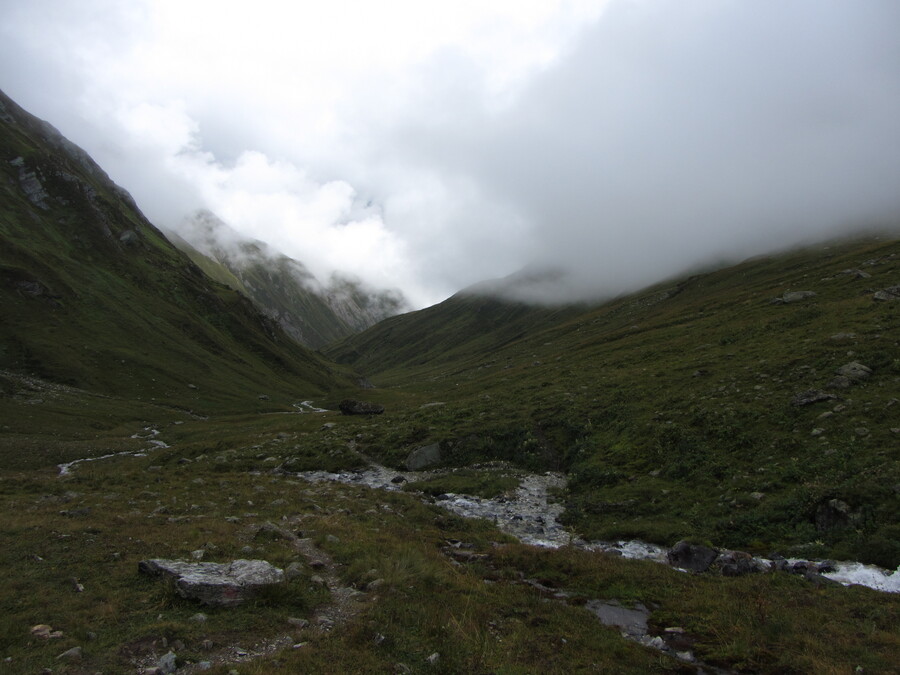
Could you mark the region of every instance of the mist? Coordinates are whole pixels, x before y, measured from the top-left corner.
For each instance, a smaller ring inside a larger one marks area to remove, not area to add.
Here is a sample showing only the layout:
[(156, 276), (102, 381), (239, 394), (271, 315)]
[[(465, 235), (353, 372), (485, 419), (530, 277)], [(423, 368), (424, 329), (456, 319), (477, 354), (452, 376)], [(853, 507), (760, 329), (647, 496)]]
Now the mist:
[(46, 0), (0, 7), (0, 87), (30, 111), (48, 120), (92, 155), (158, 225), (177, 231), (188, 214), (207, 208), (239, 232), (300, 260), (320, 279), (343, 271), (377, 288), (399, 288), (419, 308), (473, 284), (531, 269), (534, 282), (518, 286), (525, 299), (553, 302), (609, 297), (711, 262), (737, 259), (874, 228), (897, 230), (900, 216), (900, 6), (892, 0), (760, 0), (626, 0), (497, 4), (488, 10), (473, 2), (439, 10), (397, 0), (375, 10), (360, 2), (340, 11), (310, 5), (289, 10), (268, 1), (226, 12), (207, 2), (120, 3), (88, 0), (75, 11)]

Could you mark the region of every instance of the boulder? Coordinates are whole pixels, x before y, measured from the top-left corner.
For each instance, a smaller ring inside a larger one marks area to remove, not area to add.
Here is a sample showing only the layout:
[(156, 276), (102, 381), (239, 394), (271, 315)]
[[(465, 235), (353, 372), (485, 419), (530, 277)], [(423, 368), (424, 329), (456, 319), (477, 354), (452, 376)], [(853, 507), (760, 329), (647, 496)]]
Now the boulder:
[(748, 553), (740, 551), (725, 551), (720, 555), (716, 561), (722, 575), (732, 577), (761, 572), (765, 569)]
[(846, 502), (838, 499), (829, 499), (818, 506), (815, 516), (815, 524), (818, 531), (823, 532), (848, 526), (851, 522), (852, 517), (851, 508)]
[(796, 394), (791, 401), (791, 404), (795, 406), (803, 406), (822, 401), (836, 399), (835, 395), (817, 390), (809, 390)]
[(784, 293), (781, 299), (786, 304), (797, 302), (816, 296), (816, 293), (812, 291), (795, 291), (793, 292), (788, 292)]
[(707, 570), (717, 558), (718, 554), (716, 550), (700, 544), (692, 544), (683, 540), (679, 542), (667, 552), (667, 558), (670, 565), (682, 569), (695, 572), (703, 572)]
[(161, 559), (150, 559), (139, 562), (139, 572), (154, 576), (167, 576), (175, 579), (175, 588), (182, 597), (196, 600), (206, 605), (230, 607), (238, 605), (251, 597), (262, 588), (284, 582), (285, 576), (282, 570), (263, 560), (236, 560), (230, 563), (191, 563)]
[(410, 452), (405, 461), (406, 468), (410, 471), (418, 471), (438, 463), (442, 460), (439, 444), (435, 443), (416, 448)]
[(865, 379), (871, 376), (872, 372), (872, 369), (858, 362), (854, 361), (842, 366), (835, 371), (837, 375), (856, 381)]
[(873, 298), (878, 301), (885, 301), (900, 300), (900, 285), (897, 285), (880, 290), (874, 294)]
[(346, 399), (340, 402), (339, 407), (342, 414), (347, 415), (367, 415), (382, 414), (384, 411), (384, 407), (378, 404), (350, 399)]

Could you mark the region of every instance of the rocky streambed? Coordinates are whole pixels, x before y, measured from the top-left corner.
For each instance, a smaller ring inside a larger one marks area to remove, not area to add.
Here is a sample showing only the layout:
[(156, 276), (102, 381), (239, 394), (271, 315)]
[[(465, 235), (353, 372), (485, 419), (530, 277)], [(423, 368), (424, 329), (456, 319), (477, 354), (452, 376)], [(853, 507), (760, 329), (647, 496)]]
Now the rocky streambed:
[[(826, 579), (846, 585), (858, 584), (884, 592), (900, 593), (900, 569), (892, 572), (875, 566), (852, 562), (810, 561), (797, 559), (767, 559), (733, 551), (701, 550), (685, 546), (668, 549), (642, 541), (587, 541), (578, 537), (561, 525), (559, 519), (565, 507), (553, 501), (552, 494), (566, 487), (566, 478), (563, 474), (549, 472), (542, 474), (520, 474), (520, 484), (514, 493), (491, 498), (449, 493), (436, 496), (434, 503), (460, 516), (490, 520), (501, 530), (527, 544), (552, 548), (570, 545), (586, 550), (663, 563), (688, 571), (704, 571), (715, 563), (725, 575), (778, 570), (802, 574), (809, 578)], [(371, 488), (394, 491), (403, 489), (403, 483), (419, 481), (439, 475), (440, 471), (398, 471), (374, 464), (367, 469), (334, 473), (319, 471), (299, 472), (296, 476), (312, 482), (328, 481), (367, 486)]]

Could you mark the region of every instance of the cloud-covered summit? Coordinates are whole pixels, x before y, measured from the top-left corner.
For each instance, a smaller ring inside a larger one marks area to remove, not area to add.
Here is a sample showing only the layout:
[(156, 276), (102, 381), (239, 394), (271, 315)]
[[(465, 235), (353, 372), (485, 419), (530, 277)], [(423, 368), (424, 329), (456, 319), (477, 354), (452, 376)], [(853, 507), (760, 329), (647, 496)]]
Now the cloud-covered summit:
[(373, 8), (367, 3), (286, 9), (267, 0), (227, 11), (206, 2), (84, 2), (75, 7), (37, 0), (0, 8), (0, 80), (11, 96), (88, 150), (156, 223), (171, 228), (199, 207), (218, 213), (244, 235), (261, 240), (306, 263), (319, 278), (343, 269), (378, 287), (400, 287), (419, 307), (483, 279), (501, 277), (522, 269), (566, 269), (564, 297), (609, 295), (711, 260), (750, 255), (857, 228), (900, 223), (900, 55), (900, 6), (891, 0), (684, 1), (648, 0), (464, 3), (436, 10), (397, 0)]

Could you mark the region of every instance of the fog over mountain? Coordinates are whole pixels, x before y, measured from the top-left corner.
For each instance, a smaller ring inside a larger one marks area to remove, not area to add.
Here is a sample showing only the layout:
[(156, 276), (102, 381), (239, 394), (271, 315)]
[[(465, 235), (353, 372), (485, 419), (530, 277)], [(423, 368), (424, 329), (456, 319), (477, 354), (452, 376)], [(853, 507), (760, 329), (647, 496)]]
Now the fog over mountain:
[(93, 0), (75, 4), (37, 0), (0, 6), (0, 88), (88, 151), (135, 199), (152, 220), (172, 230), (198, 207), (214, 211), (241, 232), (304, 262), (320, 279), (342, 269), (377, 287), (400, 287), (417, 307), (480, 281), (528, 270), (565, 270), (538, 276), (554, 282), (528, 285), (530, 297), (553, 300), (614, 294), (717, 259), (743, 257), (842, 232), (900, 224), (900, 6), (892, 0), (760, 0), (639, 0), (467, 3), (431, 8), (408, 2), (291, 8), (267, 0), (247, 6), (200, 2), (117, 2)]

